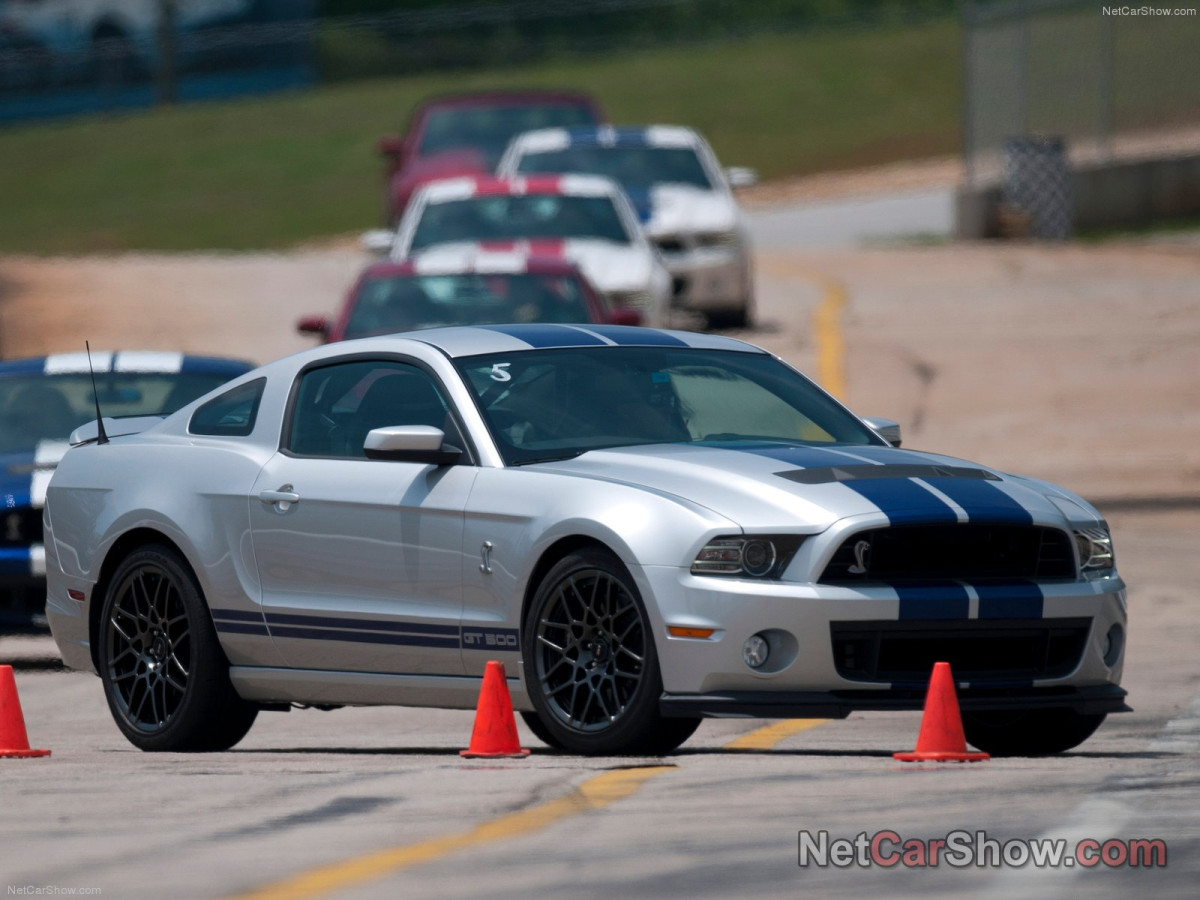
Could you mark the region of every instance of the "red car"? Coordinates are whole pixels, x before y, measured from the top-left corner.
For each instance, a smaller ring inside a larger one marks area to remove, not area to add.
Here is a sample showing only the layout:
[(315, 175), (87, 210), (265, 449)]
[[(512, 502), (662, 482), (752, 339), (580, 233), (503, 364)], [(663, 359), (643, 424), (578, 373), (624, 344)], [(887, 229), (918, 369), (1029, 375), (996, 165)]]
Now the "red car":
[(441, 326), (520, 323), (603, 324), (640, 325), (640, 316), (636, 310), (612, 308), (590, 285), (576, 266), (563, 258), (530, 256), (472, 246), (464, 249), (461, 258), (448, 261), (442, 253), (434, 263), (417, 257), (398, 262), (380, 262), (366, 268), (349, 291), (336, 319), (318, 315), (302, 318), (296, 326), (301, 333), (318, 335), (328, 342)]
[(436, 97), (422, 102), (413, 112), (408, 129), (403, 137), (383, 137), (378, 148), (386, 159), (386, 222), (394, 226), (416, 189), (426, 182), (441, 178), (492, 172), (511, 139), (522, 132), (543, 128), (597, 125), (607, 123), (607, 117), (596, 100), (584, 93), (560, 91), (492, 91)]

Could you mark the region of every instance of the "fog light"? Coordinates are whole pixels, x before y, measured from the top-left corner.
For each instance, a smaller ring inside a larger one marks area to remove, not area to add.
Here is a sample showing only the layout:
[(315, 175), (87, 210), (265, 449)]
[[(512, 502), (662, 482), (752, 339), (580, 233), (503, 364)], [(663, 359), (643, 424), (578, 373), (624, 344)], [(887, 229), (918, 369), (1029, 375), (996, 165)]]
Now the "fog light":
[(1103, 646), (1103, 659), (1106, 665), (1112, 668), (1118, 661), (1122, 654), (1124, 639), (1124, 629), (1118, 624), (1114, 624), (1106, 634)]
[(746, 641), (743, 648), (743, 660), (750, 668), (757, 669), (766, 664), (770, 651), (768, 641), (760, 634), (755, 634)]

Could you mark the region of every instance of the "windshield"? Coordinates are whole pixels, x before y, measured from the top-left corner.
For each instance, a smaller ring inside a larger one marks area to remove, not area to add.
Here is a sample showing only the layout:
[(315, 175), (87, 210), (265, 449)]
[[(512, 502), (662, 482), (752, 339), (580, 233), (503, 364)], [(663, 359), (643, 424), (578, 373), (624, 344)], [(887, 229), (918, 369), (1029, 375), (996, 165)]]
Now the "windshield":
[(511, 139), (522, 132), (546, 128), (587, 126), (599, 124), (590, 106), (559, 103), (502, 106), (450, 107), (432, 112), (428, 117), (420, 142), (418, 155), (425, 156), (457, 149), (471, 148), (483, 152), (488, 170), (494, 168)]
[(346, 328), (345, 338), (350, 338), (442, 326), (540, 322), (578, 324), (592, 321), (581, 284), (576, 277), (562, 274), (508, 273), (482, 274), (457, 274), (415, 276), (403, 275), (366, 281), (359, 293)]
[(591, 238), (626, 245), (632, 241), (610, 196), (524, 195), (486, 195), (430, 204), (424, 208), (412, 240), (410, 252), (438, 243), (534, 239)]
[(647, 190), (655, 185), (668, 183), (694, 186), (706, 190), (713, 190), (713, 185), (694, 148), (635, 146), (612, 146), (577, 145), (556, 151), (529, 153), (520, 157), (517, 164), (518, 173), (557, 173), (576, 172), (606, 176), (616, 180), (625, 190)]
[(505, 461), (510, 465), (572, 457), (593, 449), (660, 443), (710, 443), (720, 445), (769, 441), (795, 443), (868, 445), (881, 443), (868, 428), (815, 385), (768, 354), (666, 347), (640, 348), (606, 347), (553, 349), (490, 354), (459, 359), (455, 364), (472, 390)]
[[(90, 376), (87, 372), (57, 375), (33, 374), (0, 378), (0, 452), (32, 452), (41, 440), (65, 441), (75, 428), (95, 419), (95, 399)], [(174, 411), (227, 381), (230, 375), (218, 373), (97, 373), (95, 377), (101, 411), (105, 417), (164, 415)]]

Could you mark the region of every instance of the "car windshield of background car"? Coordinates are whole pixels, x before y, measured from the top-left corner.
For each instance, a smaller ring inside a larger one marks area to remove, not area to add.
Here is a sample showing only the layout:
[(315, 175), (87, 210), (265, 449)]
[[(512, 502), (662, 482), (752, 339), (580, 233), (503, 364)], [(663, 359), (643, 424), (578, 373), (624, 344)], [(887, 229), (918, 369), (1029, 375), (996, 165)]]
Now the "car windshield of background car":
[[(95, 398), (89, 373), (66, 375), (32, 375), (0, 379), (0, 452), (29, 452), (42, 440), (66, 440), (73, 429), (95, 418)], [(228, 380), (228, 374), (190, 373), (97, 373), (95, 377), (101, 411), (105, 417), (164, 415), (176, 410)]]
[(681, 184), (711, 191), (714, 187), (694, 149), (686, 148), (638, 146), (620, 146), (612, 147), (576, 145), (555, 151), (532, 153), (521, 156), (517, 164), (517, 171), (521, 173), (560, 173), (575, 172), (607, 176), (618, 182), (625, 190), (647, 190), (655, 185), (668, 184)]
[(439, 243), (506, 241), (528, 239), (591, 238), (628, 246), (632, 241), (610, 196), (526, 195), (486, 195), (429, 204), (424, 208), (411, 243), (410, 252)]
[(769, 441), (818, 444), (879, 445), (883, 444), (866, 426), (808, 380), (769, 355), (688, 348), (607, 348), (553, 349), (489, 354), (459, 359), (456, 364), (474, 394), (505, 461), (510, 465), (572, 457), (594, 449), (660, 443), (703, 443), (720, 446)]
[(488, 170), (494, 168), (507, 145), (515, 136), (526, 131), (548, 128), (585, 126), (598, 124), (590, 105), (555, 104), (450, 108), (434, 111), (428, 116), (417, 154), (424, 157), (452, 150), (470, 148), (483, 153)]
[(462, 273), (458, 274), (388, 277), (367, 281), (361, 289), (347, 325), (345, 337), (350, 338), (443, 326), (541, 322), (571, 324), (589, 323), (591, 319), (579, 281), (572, 276), (534, 273)]

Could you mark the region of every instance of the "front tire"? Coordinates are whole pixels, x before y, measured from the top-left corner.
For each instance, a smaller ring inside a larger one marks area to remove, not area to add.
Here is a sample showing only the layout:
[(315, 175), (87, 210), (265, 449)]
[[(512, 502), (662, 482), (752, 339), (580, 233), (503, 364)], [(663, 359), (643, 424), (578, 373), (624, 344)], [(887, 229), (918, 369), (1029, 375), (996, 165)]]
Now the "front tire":
[(963, 724), (966, 740), (975, 747), (996, 757), (1054, 755), (1071, 749), (1082, 743), (1096, 731), (1106, 718), (1105, 714), (1082, 714), (1066, 709), (1047, 709), (1010, 712), (1002, 711), (963, 712)]
[(151, 545), (134, 550), (117, 566), (106, 592), (98, 633), (98, 667), (110, 710), (120, 730), (135, 746), (146, 751), (204, 751), (229, 749), (245, 736), (257, 716), (257, 707), (239, 698), (229, 680), (229, 665), (220, 646), (200, 589), (188, 565), (178, 553), (167, 546)]
[(673, 751), (697, 729), (700, 720), (663, 718), (658, 708), (662, 682), (652, 630), (642, 600), (624, 565), (611, 552), (597, 548), (578, 551), (563, 558), (549, 571), (537, 589), (524, 621), (523, 654), (526, 681), (538, 724), (533, 733), (552, 747), (586, 755), (660, 755)]

